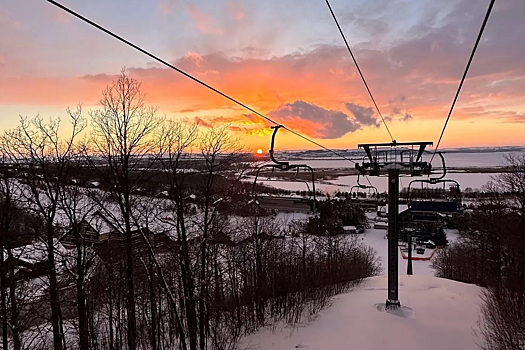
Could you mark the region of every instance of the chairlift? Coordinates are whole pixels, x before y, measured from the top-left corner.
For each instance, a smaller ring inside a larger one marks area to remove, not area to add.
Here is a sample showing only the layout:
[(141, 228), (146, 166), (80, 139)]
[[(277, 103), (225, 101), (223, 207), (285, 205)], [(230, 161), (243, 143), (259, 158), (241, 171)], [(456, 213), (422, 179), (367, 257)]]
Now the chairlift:
[[(446, 172), (445, 160), (441, 152), (437, 152), (441, 158), (443, 166), (443, 172), (441, 176), (437, 178), (419, 179), (409, 182), (407, 198), (408, 196), (408, 207), (412, 213), (424, 215), (425, 214), (456, 214), (461, 211), (461, 198), (460, 185), (456, 180), (448, 179), (444, 179)], [(443, 184), (444, 190), (447, 183), (453, 185), (449, 187), (451, 194), (443, 198), (413, 199), (413, 190), (411, 196), (411, 190), (414, 183), (420, 183), (423, 189), (424, 184), (430, 185)], [(437, 215), (433, 215), (436, 219)]]
[[(273, 131), (271, 141), (271, 146), (269, 152), (270, 158), (274, 164), (266, 164), (258, 167), (255, 177), (252, 192), (256, 202), (261, 208), (295, 212), (316, 212), (316, 201), (315, 180), (314, 171), (309, 165), (303, 164), (291, 164), (288, 162), (276, 160), (274, 156), (274, 147), (276, 134), (282, 125), (272, 126)], [(275, 170), (280, 171), (286, 171), (295, 170), (295, 174), (292, 181), (297, 182), (301, 182), (305, 184), (308, 192), (308, 198), (296, 197), (283, 197), (266, 195), (262, 196), (257, 196), (256, 187), (260, 172), (264, 169), (271, 169), (271, 173), (268, 177), (267, 181), (272, 181), (271, 178)], [(311, 181), (302, 180), (297, 178), (301, 169), (309, 171), (311, 175)]]
[[(372, 185), (367, 185), (360, 183), (360, 172), (357, 178), (357, 185), (352, 186), (350, 191), (352, 196), (351, 202), (360, 207), (367, 208), (373, 208), (377, 209), (378, 207), (379, 196), (378, 191), (376, 187)], [(353, 197), (354, 193), (356, 198)], [(354, 188), (357, 191), (354, 192)]]

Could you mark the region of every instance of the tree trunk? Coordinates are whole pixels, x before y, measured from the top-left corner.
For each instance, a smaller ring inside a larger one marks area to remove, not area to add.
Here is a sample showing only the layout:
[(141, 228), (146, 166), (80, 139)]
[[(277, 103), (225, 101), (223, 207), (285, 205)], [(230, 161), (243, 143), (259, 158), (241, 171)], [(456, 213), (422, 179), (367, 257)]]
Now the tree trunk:
[(52, 227), (52, 223), (48, 223), (47, 231), (47, 235), (49, 276), (49, 288), (51, 311), (51, 320), (53, 332), (53, 342), (55, 350), (63, 350), (63, 346), (60, 323), (61, 323), (61, 313), (56, 269), (54, 251), (54, 231)]
[(4, 257), (4, 240), (6, 236), (6, 232), (3, 232), (0, 238), (0, 273), (1, 303), (2, 327), (2, 339), (3, 349), (8, 349), (8, 335), (7, 312), (7, 298), (6, 293), (7, 289), (6, 282), (6, 263)]
[(131, 227), (128, 219), (126, 223), (126, 228), (127, 232), (126, 237), (126, 272), (128, 292), (127, 295), (127, 308), (128, 328), (127, 337), (129, 350), (136, 350), (137, 348), (136, 337), (137, 339), (136, 328), (135, 297), (134, 290), (134, 286), (133, 273), (134, 269), (133, 262), (133, 252), (131, 231)]
[(112, 262), (110, 262), (110, 267), (108, 270), (108, 277), (109, 285), (108, 287), (109, 301), (108, 305), (109, 309), (109, 338), (110, 336), (109, 343), (109, 349), (111, 350), (115, 350), (114, 347), (114, 341), (113, 320), (113, 285), (111, 281), (112, 281), (112, 271), (111, 266)]
[(75, 227), (75, 240), (77, 250), (76, 267), (78, 272), (77, 281), (77, 308), (79, 324), (79, 350), (89, 350), (89, 333), (87, 312), (86, 301), (86, 294), (84, 285), (85, 273), (84, 269), (82, 255), (83, 257), (82, 247), (83, 243), (80, 236), (80, 232)]
[(199, 326), (200, 346), (200, 350), (206, 350), (206, 308), (207, 292), (206, 269), (206, 261), (207, 245), (209, 226), (208, 222), (209, 218), (209, 200), (210, 202), (209, 191), (206, 197), (204, 219), (204, 230), (202, 238), (201, 251), (201, 260), (200, 283), (199, 308)]
[(151, 256), (149, 260), (150, 286), (150, 297), (151, 319), (151, 331), (150, 338), (152, 350), (157, 350), (157, 315), (156, 300), (156, 296), (155, 287), (156, 289), (155, 280), (155, 272), (154, 265)]
[[(9, 269), (9, 283), (10, 305), (11, 316), (10, 321), (12, 330), (13, 344), (13, 350), (21, 350), (20, 331), (18, 327), (18, 307), (16, 293), (16, 284), (14, 266), (13, 264), (10, 264)], [(7, 249), (8, 259), (11, 260), (13, 259), (12, 251), (9, 245)]]
[[(6, 281), (7, 269), (4, 252), (7, 247), (10, 252), (10, 242), (9, 232), (11, 218), (10, 211), (11, 198), (9, 188), (9, 180), (5, 176), (6, 192), (4, 197), (2, 230), (0, 240), (0, 272), (1, 304), (2, 326), (2, 339), (3, 349), (8, 349), (8, 330), (7, 297), (6, 293), (7, 291), (7, 285)], [(8, 263), (12, 263), (11, 258)]]
[(181, 260), (182, 264), (181, 269), (181, 274), (184, 293), (184, 301), (187, 326), (190, 346), (190, 350), (197, 350), (197, 322), (196, 305), (194, 295), (194, 288), (193, 279), (190, 268), (190, 261), (189, 257), (187, 236), (186, 234), (182, 201), (177, 202), (177, 218), (181, 241)]

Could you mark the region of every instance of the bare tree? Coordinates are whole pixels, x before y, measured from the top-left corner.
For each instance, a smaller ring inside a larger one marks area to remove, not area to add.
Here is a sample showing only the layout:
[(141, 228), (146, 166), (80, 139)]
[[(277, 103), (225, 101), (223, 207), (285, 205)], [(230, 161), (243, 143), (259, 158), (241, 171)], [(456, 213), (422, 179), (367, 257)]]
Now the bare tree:
[(525, 216), (525, 153), (510, 153), (505, 158), (505, 164), (509, 171), (500, 174), (494, 178), (494, 180), (502, 192), (505, 192), (511, 195), (513, 206)]
[[(102, 108), (91, 113), (93, 130), (92, 141), (94, 154), (102, 160), (100, 175), (104, 177), (107, 188), (107, 194), (111, 197), (103, 199), (115, 203), (118, 208), (118, 219), (104, 204), (100, 207), (108, 215), (114, 217), (120, 232), (125, 236), (127, 293), (127, 342), (129, 350), (135, 350), (137, 346), (137, 329), (135, 299), (134, 262), (132, 241), (133, 221), (132, 214), (134, 203), (133, 192), (139, 190), (145, 175), (154, 162), (153, 156), (158, 153), (159, 141), (156, 137), (160, 121), (156, 116), (156, 108), (145, 106), (145, 95), (140, 91), (141, 85), (138, 81), (128, 76), (123, 69), (120, 75), (104, 90), (101, 102)], [(92, 161), (97, 162), (98, 158), (94, 157)]]
[(68, 175), (72, 159), (75, 157), (74, 148), (74, 143), (77, 137), (84, 129), (86, 125), (80, 106), (75, 111), (67, 110), (69, 118), (69, 136), (65, 137), (61, 136), (61, 123), (59, 118), (46, 121), (39, 115), (32, 119), (21, 118), (19, 127), (7, 133), (5, 139), (6, 150), (14, 167), (22, 174), (25, 185), (22, 189), (22, 193), (26, 198), (29, 207), (44, 221), (45, 225), (49, 279), (49, 292), (51, 308), (51, 322), (53, 330), (53, 340), (54, 348), (60, 350), (64, 349), (64, 341), (57, 274), (55, 261), (54, 240), (57, 232), (55, 224), (60, 197), (63, 187), (67, 182)]
[[(76, 285), (76, 308), (78, 320), (79, 350), (90, 350), (89, 334), (90, 336), (88, 321), (88, 306), (86, 284), (95, 256), (93, 250), (94, 239), (88, 236), (95, 234), (89, 229), (91, 228), (89, 216), (93, 213), (95, 204), (90, 200), (86, 189), (73, 183), (71, 185), (65, 186), (60, 195), (59, 208), (65, 219), (67, 239), (73, 243), (75, 248), (71, 256), (75, 262), (72, 269), (68, 268), (68, 272), (74, 280)], [(74, 165), (77, 169), (81, 167), (81, 157)]]
[[(172, 207), (167, 209), (174, 211), (174, 220), (169, 220), (177, 232), (177, 237), (180, 247), (178, 254), (181, 267), (181, 272), (180, 276), (182, 288), (181, 309), (184, 315), (189, 341), (190, 350), (197, 350), (198, 323), (197, 319), (194, 280), (194, 272), (192, 268), (192, 259), (190, 253), (190, 247), (186, 216), (187, 200), (192, 194), (187, 180), (195, 175), (190, 170), (194, 160), (191, 150), (198, 137), (198, 131), (196, 125), (187, 125), (181, 122), (170, 121), (165, 126), (164, 135), (165, 143), (161, 162), (166, 175), (167, 190)], [(185, 332), (181, 331), (180, 336), (182, 350), (187, 348)]]
[[(242, 158), (242, 147), (237, 139), (235, 139), (229, 134), (227, 125), (209, 129), (201, 136), (200, 143), (201, 154), (204, 159), (205, 167), (203, 172), (205, 175), (204, 186), (201, 194), (202, 198), (203, 212), (202, 232), (200, 252), (201, 259), (200, 264), (199, 319), (199, 326), (200, 349), (205, 350), (207, 337), (206, 330), (208, 326), (207, 313), (208, 291), (209, 279), (207, 275), (207, 244), (210, 234), (210, 227), (213, 221), (215, 213), (217, 209), (217, 204), (224, 200), (223, 196), (239, 182), (244, 172), (237, 173), (234, 169), (234, 165), (238, 164)], [(221, 185), (218, 180), (229, 175), (230, 179)]]
[[(16, 204), (18, 198), (13, 170), (9, 167), (8, 157), (4, 148), (2, 146), (2, 151), (0, 181), (0, 199), (1, 203), (0, 214), (1, 221), (0, 232), (0, 277), (1, 299), (2, 335), (2, 339), (3, 349), (8, 349), (8, 325), (10, 325), (13, 339), (13, 346), (14, 350), (21, 350), (20, 331), (18, 327), (18, 305), (15, 291), (14, 272), (14, 265), (7, 263), (13, 260), (13, 242), (16, 220), (19, 216), (19, 210)], [(11, 317), (8, 320), (7, 291), (9, 286), (10, 293), (9, 293)]]

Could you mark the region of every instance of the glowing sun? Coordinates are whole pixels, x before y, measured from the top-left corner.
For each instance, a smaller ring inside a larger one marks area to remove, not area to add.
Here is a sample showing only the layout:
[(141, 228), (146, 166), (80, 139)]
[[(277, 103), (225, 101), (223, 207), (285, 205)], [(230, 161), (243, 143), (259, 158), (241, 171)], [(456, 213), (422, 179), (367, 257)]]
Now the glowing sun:
[(263, 150), (261, 149), (257, 149), (256, 153), (258, 154), (262, 154), (263, 152)]

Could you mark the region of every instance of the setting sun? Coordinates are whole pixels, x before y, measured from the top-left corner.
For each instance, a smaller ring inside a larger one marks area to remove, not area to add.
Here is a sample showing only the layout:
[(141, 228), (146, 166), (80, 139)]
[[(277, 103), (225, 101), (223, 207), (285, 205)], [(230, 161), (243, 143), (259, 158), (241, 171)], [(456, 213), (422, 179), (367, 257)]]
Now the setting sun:
[(263, 152), (263, 150), (261, 149), (257, 149), (256, 153), (258, 154), (262, 154)]

